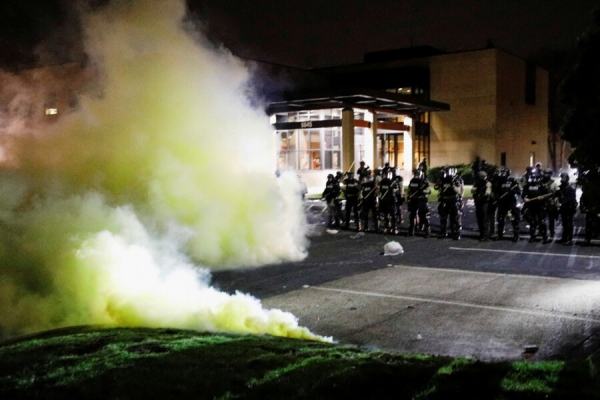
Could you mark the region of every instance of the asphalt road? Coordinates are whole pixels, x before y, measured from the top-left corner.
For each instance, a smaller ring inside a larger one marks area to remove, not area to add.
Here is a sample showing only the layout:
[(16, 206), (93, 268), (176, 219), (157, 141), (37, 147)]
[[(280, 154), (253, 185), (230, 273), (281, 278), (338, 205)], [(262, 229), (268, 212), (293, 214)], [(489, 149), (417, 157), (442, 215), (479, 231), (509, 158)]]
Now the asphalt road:
[[(461, 240), (437, 239), (436, 234), (439, 229), (439, 217), (436, 211), (437, 203), (430, 204), (433, 235), (427, 239), (420, 236), (406, 237), (407, 223), (402, 224), (399, 235), (368, 233), (357, 239), (352, 239), (357, 233), (353, 231), (339, 230), (336, 234), (327, 233), (326, 216), (323, 212), (324, 202), (310, 202), (306, 204), (308, 221), (311, 225), (310, 242), (307, 258), (299, 262), (285, 263), (251, 268), (214, 272), (213, 283), (223, 291), (234, 292), (238, 290), (261, 298), (283, 293), (307, 285), (315, 285), (348, 276), (387, 267), (392, 263), (430, 268), (456, 269), (483, 272), (504, 273), (591, 280), (600, 280), (600, 241), (592, 240), (592, 246), (582, 246), (584, 227), (583, 215), (577, 213), (575, 221), (575, 245), (565, 246), (554, 241), (547, 244), (528, 242), (527, 224), (521, 222), (521, 239), (516, 244), (511, 241), (510, 223), (506, 225), (508, 240), (479, 242), (473, 205), (465, 205)], [(383, 256), (383, 247), (389, 241), (398, 241), (405, 251), (401, 256), (389, 257)], [(561, 227), (559, 222), (555, 238), (560, 238)]]
[[(399, 235), (367, 233), (357, 239), (353, 231), (327, 231), (321, 202), (306, 202), (307, 219), (311, 225), (310, 246), (306, 259), (298, 262), (214, 272), (213, 285), (224, 291), (249, 293), (260, 299), (265, 307), (282, 309), (294, 313), (302, 324), (317, 333), (347, 343), (391, 351), (427, 353), (474, 357), (481, 359), (553, 358), (585, 356), (600, 350), (600, 245), (595, 239), (590, 246), (583, 246), (583, 220), (581, 214), (576, 217), (576, 244), (568, 247), (555, 242), (546, 244), (528, 242), (527, 228), (523, 222), (521, 240), (514, 244), (511, 240), (479, 242), (473, 207), (468, 204), (464, 210), (462, 240), (415, 237), (405, 237), (406, 222)], [(396, 240), (404, 249), (401, 255), (383, 256), (384, 244)], [(439, 219), (435, 211), (436, 204), (431, 204), (433, 231), (439, 230)], [(560, 238), (560, 225), (555, 238)]]

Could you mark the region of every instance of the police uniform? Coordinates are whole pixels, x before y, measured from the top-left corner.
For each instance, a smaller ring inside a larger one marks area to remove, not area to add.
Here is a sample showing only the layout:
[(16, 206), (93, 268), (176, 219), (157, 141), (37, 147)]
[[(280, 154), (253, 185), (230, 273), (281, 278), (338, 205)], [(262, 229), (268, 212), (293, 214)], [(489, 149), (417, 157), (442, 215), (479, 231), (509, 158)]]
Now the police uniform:
[(548, 189), (552, 195), (546, 199), (546, 206), (548, 217), (548, 224), (550, 240), (554, 237), (555, 233), (555, 226), (557, 219), (558, 221), (559, 214), (558, 197), (556, 196), (559, 186), (552, 178), (553, 171), (551, 169), (547, 169), (542, 172), (542, 182)]
[(525, 187), (523, 193), (523, 198), (525, 202), (524, 209), (524, 215), (530, 226), (530, 242), (536, 242), (538, 232), (542, 237), (544, 243), (549, 243), (550, 241), (548, 236), (547, 223), (547, 217), (546, 200), (551, 194), (549, 189), (541, 182), (541, 178), (536, 175)]
[(360, 166), (357, 170), (357, 174), (359, 181), (362, 181), (366, 176), (370, 175), (370, 170), (368, 165), (367, 167), (364, 161), (362, 161), (360, 162)]
[(420, 170), (415, 170), (413, 178), (409, 182), (408, 187), (407, 206), (409, 213), (409, 219), (408, 236), (414, 236), (415, 232), (415, 227), (418, 226), (419, 230), (423, 230), (426, 238), (429, 237), (431, 231), (430, 226), (430, 215), (428, 207), (428, 196), (431, 192), (429, 186), (429, 182), (425, 179)]
[(453, 239), (459, 240), (462, 227), (462, 196), (464, 192), (464, 185), (461, 178), (455, 176), (453, 168), (446, 168), (442, 178), (436, 187), (439, 191), (439, 203), (438, 210), (440, 217), (440, 231), (439, 238), (443, 238), (447, 236), (447, 227), (449, 222), (450, 233)]
[(328, 178), (326, 183), (325, 188), (322, 194), (322, 198), (326, 200), (329, 215), (328, 222), (329, 227), (335, 227), (339, 226), (340, 220), (339, 215), (340, 215), (338, 198), (340, 194), (340, 188), (339, 184), (333, 175), (329, 173)]
[(487, 241), (490, 237), (489, 232), (488, 209), (490, 202), (492, 184), (488, 181), (486, 172), (482, 170), (477, 172), (472, 190), (472, 195), (475, 205), (475, 210), (477, 223), (480, 234), (479, 239), (482, 241)]
[(384, 233), (390, 232), (395, 234), (397, 230), (396, 221), (397, 212), (396, 203), (396, 197), (394, 193), (396, 189), (395, 181), (384, 175), (378, 186), (378, 191), (379, 203), (378, 207), (379, 215), (382, 217), (384, 225)]
[(400, 175), (395, 175), (393, 179), (395, 184), (394, 195), (396, 200), (395, 203), (396, 209), (397, 225), (404, 223), (402, 208), (402, 206), (405, 202), (404, 184), (403, 179)]
[(503, 167), (500, 170), (497, 180), (493, 186), (493, 201), (497, 206), (497, 216), (498, 232), (497, 239), (503, 239), (505, 222), (507, 217), (510, 219), (513, 230), (513, 235), (512, 242), (518, 242), (520, 233), (520, 216), (521, 212), (518, 207), (517, 202), (517, 196), (521, 196), (521, 191), (519, 183), (516, 179), (510, 176), (510, 170)]
[(559, 212), (561, 217), (562, 229), (561, 239), (557, 242), (567, 245), (571, 245), (573, 238), (573, 219), (577, 209), (576, 190), (569, 182), (569, 175), (563, 172), (561, 175), (561, 183), (556, 194), (559, 202)]
[(360, 190), (360, 183), (354, 177), (354, 173), (349, 173), (347, 178), (344, 182), (344, 187), (343, 189), (346, 201), (346, 215), (345, 226), (348, 230), (352, 212), (354, 215), (354, 219), (356, 226), (357, 232), (359, 229), (359, 215), (358, 206)]
[(593, 186), (587, 184), (586, 179), (584, 175), (582, 186), (582, 194), (580, 200), (580, 209), (581, 213), (585, 213), (585, 234), (584, 245), (590, 245), (592, 238), (596, 235), (597, 231), (600, 226), (600, 208), (598, 205), (598, 197), (593, 195), (593, 193), (598, 193)]
[(361, 183), (361, 189), (359, 202), (361, 226), (360, 230), (364, 231), (368, 231), (368, 223), (369, 215), (372, 216), (374, 231), (378, 233), (377, 205), (376, 184), (373, 177), (366, 176)]

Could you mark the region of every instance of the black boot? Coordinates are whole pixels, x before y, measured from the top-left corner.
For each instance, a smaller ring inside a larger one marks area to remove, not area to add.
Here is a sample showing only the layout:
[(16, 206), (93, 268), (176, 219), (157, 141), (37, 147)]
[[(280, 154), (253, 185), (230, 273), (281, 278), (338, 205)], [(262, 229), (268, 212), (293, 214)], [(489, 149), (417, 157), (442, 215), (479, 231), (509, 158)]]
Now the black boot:
[(447, 236), (447, 232), (446, 234), (447, 227), (446, 223), (442, 223), (441, 225), (440, 234), (438, 235), (438, 239), (446, 238)]
[(431, 233), (431, 230), (429, 226), (427, 226), (424, 230), (425, 233), (424, 238), (429, 238)]
[(542, 229), (542, 233), (541, 231), (542, 237), (542, 243), (545, 244), (549, 243), (551, 242), (550, 238), (548, 234), (548, 230), (546, 229)]

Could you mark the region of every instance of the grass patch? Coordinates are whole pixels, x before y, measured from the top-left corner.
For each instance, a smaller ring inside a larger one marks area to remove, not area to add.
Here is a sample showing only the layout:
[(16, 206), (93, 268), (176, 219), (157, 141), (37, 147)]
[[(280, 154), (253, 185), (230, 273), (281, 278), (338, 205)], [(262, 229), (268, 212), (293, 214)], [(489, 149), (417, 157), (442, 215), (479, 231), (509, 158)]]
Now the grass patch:
[(566, 361), (484, 363), (476, 360), (424, 355), (406, 355), (364, 350), (358, 347), (257, 335), (239, 335), (168, 329), (126, 328), (106, 329), (83, 327), (44, 333), (0, 344), (0, 397), (8, 399), (59, 399), (70, 398), (103, 399), (117, 398), (140, 399), (190, 398), (199, 399), (338, 399), (361, 398), (386, 399), (445, 399), (449, 398), (508, 399), (549, 399), (600, 398), (600, 387), (597, 377), (597, 359)]
[(564, 366), (564, 362), (557, 361), (553, 362), (542, 362), (533, 364), (524, 362), (516, 362), (512, 364), (512, 369), (503, 380), (501, 384), (504, 390), (511, 392), (526, 392), (528, 391), (547, 394), (552, 393), (554, 387), (558, 381), (560, 373)]

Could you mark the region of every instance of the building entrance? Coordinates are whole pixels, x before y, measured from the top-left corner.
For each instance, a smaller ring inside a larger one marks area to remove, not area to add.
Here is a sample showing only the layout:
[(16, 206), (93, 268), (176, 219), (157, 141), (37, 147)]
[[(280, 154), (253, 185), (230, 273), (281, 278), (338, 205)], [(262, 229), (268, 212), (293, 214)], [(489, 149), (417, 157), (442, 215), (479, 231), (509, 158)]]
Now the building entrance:
[(384, 133), (379, 135), (379, 144), (378, 153), (381, 160), (383, 160), (383, 164), (388, 163), (392, 167), (404, 169), (404, 133)]

